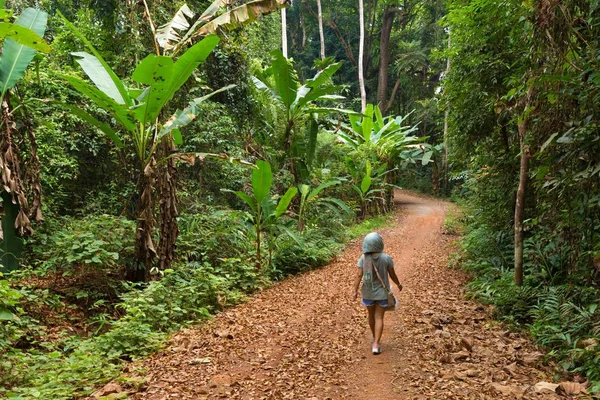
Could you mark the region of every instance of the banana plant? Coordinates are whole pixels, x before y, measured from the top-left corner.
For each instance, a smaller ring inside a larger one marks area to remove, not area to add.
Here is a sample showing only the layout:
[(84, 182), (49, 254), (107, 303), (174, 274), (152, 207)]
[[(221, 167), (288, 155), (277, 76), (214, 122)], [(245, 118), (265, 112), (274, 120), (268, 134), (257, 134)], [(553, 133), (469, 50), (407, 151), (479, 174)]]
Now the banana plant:
[(307, 210), (313, 206), (317, 208), (321, 207), (325, 207), (337, 214), (341, 216), (341, 212), (348, 214), (353, 214), (352, 210), (340, 199), (332, 197), (320, 197), (319, 194), (327, 188), (341, 183), (341, 180), (332, 180), (321, 184), (311, 190), (310, 186), (306, 184), (299, 185), (300, 199), (300, 204), (298, 214), (298, 223), (297, 228), (300, 233), (305, 229)]
[[(320, 107), (315, 105), (316, 101), (344, 99), (344, 97), (336, 94), (342, 87), (331, 84), (331, 78), (341, 66), (341, 62), (330, 64), (301, 86), (291, 60), (285, 58), (281, 50), (276, 50), (271, 53), (272, 57), (271, 65), (262, 75), (253, 77), (255, 86), (269, 97), (273, 103), (277, 104), (283, 115), (285, 126), (282, 138), (278, 144), (284, 150), (284, 157), (282, 163), (289, 161), (291, 171), (297, 182), (307, 178), (310, 167), (310, 161), (314, 156), (318, 131), (318, 115), (336, 112), (355, 114), (351, 111), (334, 108)], [(301, 134), (303, 123), (307, 118), (309, 121), (304, 138)]]
[(160, 46), (171, 54), (176, 55), (187, 45), (202, 37), (225, 30), (231, 30), (253, 22), (262, 15), (266, 15), (281, 9), (290, 3), (286, 0), (254, 0), (225, 11), (217, 16), (218, 13), (231, 4), (231, 0), (215, 0), (198, 18), (186, 3), (179, 9), (172, 20), (158, 28), (156, 38)]
[[(139, 63), (128, 81), (134, 83), (134, 87), (126, 87), (124, 83), (114, 72), (94, 47), (66, 18), (62, 17), (66, 25), (85, 45), (89, 53), (83, 51), (71, 53), (93, 84), (72, 75), (62, 75), (63, 79), (75, 89), (113, 117), (118, 125), (117, 129), (102, 121), (82, 107), (63, 105), (74, 114), (103, 132), (119, 147), (127, 147), (135, 154), (137, 161), (139, 199), (136, 235), (136, 263), (128, 272), (128, 279), (136, 281), (145, 280), (149, 269), (157, 253), (153, 240), (156, 169), (163, 160), (157, 159), (159, 147), (164, 139), (177, 146), (182, 143), (181, 129), (198, 117), (200, 104), (215, 94), (233, 87), (228, 86), (192, 100), (186, 108), (177, 111), (168, 119), (161, 121), (162, 112), (172, 98), (197, 68), (209, 55), (219, 42), (219, 38), (214, 35), (208, 36), (191, 47), (175, 60), (172, 56), (150, 54)], [(160, 256), (161, 268), (166, 268), (172, 259), (173, 246)], [(172, 226), (161, 226), (161, 232), (177, 233), (176, 218), (172, 217), (167, 222)], [(174, 201), (174, 191), (171, 187), (169, 201)]]
[[(50, 47), (42, 37), (46, 31), (47, 14), (39, 9), (28, 8), (12, 23), (13, 14), (11, 10), (3, 9), (4, 1), (0, 1), (0, 38), (4, 39), (0, 59), (0, 104), (1, 108), (0, 129), (0, 156), (1, 182), (3, 188), (0, 192), (0, 211), (2, 215), (2, 222), (0, 226), (0, 259), (5, 268), (11, 270), (17, 268), (22, 246), (22, 237), (33, 233), (31, 221), (42, 221), (41, 198), (40, 166), (36, 151), (37, 146), (32, 124), (29, 120), (23, 103), (19, 104), (21, 100), (11, 95), (11, 91), (24, 76), (29, 65), (35, 56), (37, 51), (46, 52), (50, 51)], [(19, 144), (22, 140), (13, 137), (19, 129), (26, 130), (20, 133), (27, 142), (28, 155), (22, 154)], [(20, 160), (29, 159), (27, 169), (22, 166)], [(20, 124), (15, 123), (21, 117)]]
[[(380, 205), (381, 211), (386, 211), (385, 202), (384, 203), (385, 198), (386, 188), (394, 186), (385, 181), (385, 177), (392, 171), (387, 169), (387, 163), (379, 164), (375, 170), (369, 160), (364, 163), (364, 173), (356, 171), (355, 176), (355, 180), (360, 180), (360, 184), (353, 183), (351, 187), (359, 195), (361, 219), (364, 219), (367, 215), (370, 205), (375, 204)], [(350, 168), (351, 173), (354, 171)]]
[(355, 150), (366, 143), (371, 143), (376, 146), (380, 155), (389, 158), (395, 158), (403, 149), (412, 144), (422, 142), (424, 139), (409, 135), (417, 130), (417, 126), (406, 126), (405, 122), (409, 115), (392, 117), (391, 116), (383, 117), (382, 113), (379, 107), (372, 104), (368, 104), (363, 115), (349, 115), (350, 125), (343, 123), (337, 133), (341, 139)]
[[(378, 160), (378, 165), (386, 164), (389, 169), (383, 176), (383, 186), (385, 194), (380, 201), (382, 209), (388, 209), (391, 205), (393, 193), (392, 189), (398, 165), (406, 162), (407, 157), (414, 155), (414, 149), (419, 148), (428, 139), (424, 137), (418, 137), (411, 134), (417, 130), (417, 125), (407, 127), (406, 122), (409, 115), (403, 116), (383, 116), (379, 107), (368, 103), (363, 115), (349, 115), (350, 124), (342, 124), (337, 132), (339, 137), (354, 150), (371, 147), (375, 148)], [(423, 152), (419, 155), (426, 160), (427, 153)]]
[(262, 262), (261, 247), (262, 237), (265, 233), (269, 233), (269, 266), (271, 264), (275, 229), (278, 228), (289, 234), (297, 240), (294, 234), (283, 225), (278, 224), (278, 220), (287, 210), (292, 200), (296, 195), (299, 190), (295, 187), (290, 187), (278, 201), (274, 200), (270, 195), (273, 177), (271, 167), (267, 161), (258, 160), (252, 174), (252, 194), (250, 195), (242, 191), (236, 191), (234, 192), (241, 200), (247, 204), (251, 211), (252, 217), (252, 223), (255, 235), (256, 251), (256, 262), (257, 268), (261, 268)]

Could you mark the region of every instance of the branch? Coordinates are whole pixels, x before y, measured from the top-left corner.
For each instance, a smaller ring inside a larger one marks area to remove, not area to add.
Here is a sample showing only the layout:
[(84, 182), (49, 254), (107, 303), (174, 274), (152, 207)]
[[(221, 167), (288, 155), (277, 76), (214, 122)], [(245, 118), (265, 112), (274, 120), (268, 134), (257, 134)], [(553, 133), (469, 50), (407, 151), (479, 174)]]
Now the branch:
[[(338, 39), (344, 48), (347, 55), (353, 66), (357, 66), (357, 63), (352, 52), (351, 48), (344, 38), (334, 21), (327, 19), (322, 19), (334, 32), (338, 38)], [(306, 0), (303, 0), (302, 3), (305, 8), (316, 18), (318, 19), (318, 16), (312, 8), (307, 4)]]

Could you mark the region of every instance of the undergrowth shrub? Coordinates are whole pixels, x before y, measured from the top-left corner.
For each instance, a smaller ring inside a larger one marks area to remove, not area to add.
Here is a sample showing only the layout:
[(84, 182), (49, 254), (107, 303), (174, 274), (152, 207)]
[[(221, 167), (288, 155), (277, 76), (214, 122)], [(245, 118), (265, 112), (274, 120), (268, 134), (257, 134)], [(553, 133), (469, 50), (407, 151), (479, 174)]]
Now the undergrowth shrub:
[(333, 239), (327, 237), (321, 232), (317, 230), (307, 229), (300, 236), (301, 243), (296, 242), (293, 238), (286, 235), (282, 235), (277, 239), (276, 246), (276, 251), (272, 263), (272, 275), (277, 279), (283, 276), (291, 274), (295, 274), (327, 264), (332, 257), (338, 252), (341, 246), (338, 242)]
[(463, 251), (462, 266), (473, 275), (473, 280), (468, 286), (470, 296), (492, 306), (496, 317), (514, 326), (527, 329), (538, 344), (548, 349), (550, 358), (556, 360), (565, 371), (585, 374), (592, 383), (590, 391), (600, 392), (600, 324), (600, 292), (596, 287), (585, 285), (586, 277), (565, 273), (569, 255), (568, 249), (560, 248), (559, 239), (531, 234), (526, 242), (524, 255), (526, 271), (523, 287), (517, 287), (514, 283), (514, 272), (512, 268), (512, 247), (508, 232), (492, 232), (486, 225), (481, 225), (467, 232), (461, 243)]
[(59, 270), (69, 275), (78, 267), (102, 269), (110, 269), (129, 262), (133, 257), (133, 243), (135, 231), (135, 222), (122, 217), (117, 217), (106, 215), (92, 215), (82, 218), (65, 217), (50, 221), (42, 227), (30, 241), (25, 261), (35, 267), (38, 273), (44, 274), (51, 270)]

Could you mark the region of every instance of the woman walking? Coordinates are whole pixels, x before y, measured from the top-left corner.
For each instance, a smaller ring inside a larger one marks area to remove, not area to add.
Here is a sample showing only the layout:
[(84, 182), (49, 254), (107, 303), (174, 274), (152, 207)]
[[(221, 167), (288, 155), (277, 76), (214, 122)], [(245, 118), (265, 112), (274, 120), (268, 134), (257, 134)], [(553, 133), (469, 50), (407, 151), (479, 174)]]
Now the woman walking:
[(384, 245), (382, 237), (377, 232), (371, 232), (364, 239), (362, 249), (362, 255), (358, 261), (358, 268), (354, 284), (354, 299), (357, 299), (359, 286), (362, 280), (362, 304), (367, 307), (368, 312), (369, 324), (373, 339), (372, 346), (372, 352), (376, 355), (381, 353), (381, 349), (380, 342), (383, 330), (385, 312), (387, 308), (395, 307), (395, 304), (388, 304), (388, 292), (391, 292), (389, 278), (397, 285), (399, 291), (402, 291), (402, 287), (395, 273), (393, 261), (391, 257), (383, 252)]

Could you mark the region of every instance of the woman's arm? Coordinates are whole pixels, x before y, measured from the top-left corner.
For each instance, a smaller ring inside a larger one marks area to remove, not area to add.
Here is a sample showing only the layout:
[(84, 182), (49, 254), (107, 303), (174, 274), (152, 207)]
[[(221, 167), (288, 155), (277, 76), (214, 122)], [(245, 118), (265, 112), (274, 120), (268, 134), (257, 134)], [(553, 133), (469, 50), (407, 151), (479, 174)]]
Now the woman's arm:
[(354, 283), (354, 293), (353, 298), (355, 301), (358, 295), (359, 286), (361, 282), (363, 274), (363, 272), (362, 268), (356, 268), (357, 271), (356, 271)]
[(400, 283), (398, 278), (393, 267), (388, 269), (389, 276), (392, 281), (397, 285), (399, 291), (402, 291), (403, 287)]

